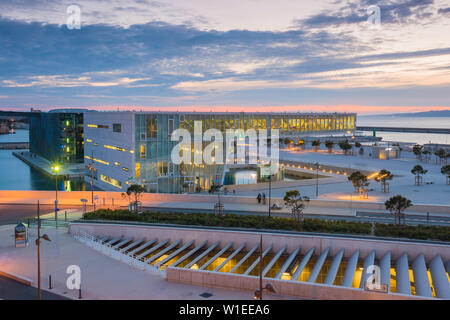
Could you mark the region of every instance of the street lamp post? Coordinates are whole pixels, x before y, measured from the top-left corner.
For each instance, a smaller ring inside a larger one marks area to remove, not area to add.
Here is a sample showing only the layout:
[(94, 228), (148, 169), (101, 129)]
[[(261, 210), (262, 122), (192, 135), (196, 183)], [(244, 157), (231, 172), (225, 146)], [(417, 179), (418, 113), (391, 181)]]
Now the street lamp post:
[(37, 246), (37, 257), (38, 261), (37, 262), (38, 282), (38, 300), (41, 300), (41, 284), (40, 265), (40, 243), (41, 239), (43, 239), (47, 241), (51, 241), (49, 237), (45, 234), (41, 236), (40, 235), (40, 210), (39, 201), (38, 199), (37, 210), (37, 238), (35, 242)]
[(268, 203), (269, 205), (269, 209), (268, 213), (269, 215), (269, 219), (271, 216), (271, 172), (269, 172), (269, 199)]
[(317, 161), (315, 165), (316, 165), (316, 199), (318, 196), (318, 174), (319, 164)]
[(260, 236), (260, 254), (259, 279), (259, 290), (254, 291), (254, 298), (257, 299), (262, 300), (263, 298), (263, 290), (267, 290), (269, 292), (276, 293), (276, 291), (272, 285), (271, 283), (267, 283), (265, 287), (263, 287), (263, 260), (262, 233)]
[(58, 181), (58, 173), (60, 170), (60, 166), (57, 164), (52, 167), (52, 171), (54, 172), (55, 176), (55, 220), (57, 220), (58, 202), (58, 185), (57, 187)]
[[(96, 172), (96, 169), (94, 168), (94, 164), (93, 160), (90, 164), (89, 162), (89, 169), (91, 172), (91, 202), (93, 206), (94, 204), (94, 196), (93, 179), (93, 174), (95, 170)], [(90, 157), (93, 158), (93, 157), (94, 156)]]

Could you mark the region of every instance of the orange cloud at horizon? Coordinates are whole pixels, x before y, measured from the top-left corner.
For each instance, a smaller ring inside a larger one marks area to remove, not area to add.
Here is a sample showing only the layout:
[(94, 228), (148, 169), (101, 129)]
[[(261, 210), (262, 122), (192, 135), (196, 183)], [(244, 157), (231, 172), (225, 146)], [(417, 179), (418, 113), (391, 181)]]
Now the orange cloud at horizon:
[(299, 105), (297, 106), (180, 106), (164, 107), (142, 106), (95, 106), (88, 108), (91, 109), (105, 111), (175, 111), (211, 112), (354, 112), (360, 114), (402, 113), (409, 112), (440, 111), (438, 110), (450, 110), (450, 106), (431, 106), (427, 107), (413, 106), (371, 106), (349, 105), (338, 105), (334, 106), (326, 105)]
[[(309, 105), (287, 106), (197, 106), (179, 106), (159, 107), (151, 106), (103, 105), (101, 106), (79, 107), (81, 108), (102, 111), (168, 111), (201, 112), (352, 112), (360, 114), (381, 114), (415, 112), (435, 111), (444, 110), (450, 110), (450, 106), (429, 106), (425, 107), (421, 106), (371, 106), (349, 105)], [(45, 111), (55, 109), (79, 109), (72, 107), (33, 107)], [(17, 111), (17, 109), (11, 108), (1, 108), (6, 111)]]

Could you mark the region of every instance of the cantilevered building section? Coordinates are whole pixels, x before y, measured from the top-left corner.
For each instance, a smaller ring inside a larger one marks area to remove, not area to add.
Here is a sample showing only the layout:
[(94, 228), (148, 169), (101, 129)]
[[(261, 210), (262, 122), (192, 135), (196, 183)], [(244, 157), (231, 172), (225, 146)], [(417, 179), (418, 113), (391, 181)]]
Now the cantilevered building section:
[[(185, 129), (194, 136), (195, 121), (201, 121), (201, 129), (203, 133), (209, 129), (216, 129), (225, 134), (228, 129), (245, 131), (253, 128), (257, 133), (264, 129), (269, 139), (265, 143), (270, 144), (270, 129), (278, 129), (280, 138), (288, 138), (300, 140), (306, 137), (325, 135), (352, 135), (356, 127), (356, 114), (351, 113), (230, 113), (166, 112), (99, 112), (97, 113), (85, 113), (84, 125), (85, 139), (85, 164), (87, 172), (86, 179), (94, 178), (94, 185), (104, 190), (125, 191), (130, 183), (144, 184), (148, 192), (175, 193), (191, 192), (210, 189), (212, 185), (223, 183), (228, 164), (185, 163), (176, 165), (171, 158), (172, 150), (180, 141), (171, 141), (172, 132), (177, 129)], [(204, 148), (212, 142), (207, 141), (200, 144)], [(194, 159), (194, 148), (191, 148), (191, 158)], [(89, 163), (94, 170), (88, 170)], [(225, 140), (223, 150), (226, 151)], [(262, 142), (258, 141), (259, 147)]]

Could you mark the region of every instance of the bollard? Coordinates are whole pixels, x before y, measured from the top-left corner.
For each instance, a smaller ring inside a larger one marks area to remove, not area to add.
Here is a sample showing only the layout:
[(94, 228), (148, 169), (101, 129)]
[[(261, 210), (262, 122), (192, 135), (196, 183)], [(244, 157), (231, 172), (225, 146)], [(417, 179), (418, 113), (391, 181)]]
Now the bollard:
[(78, 299), (82, 299), (81, 288), (81, 283), (79, 289), (79, 294)]
[(49, 288), (50, 290), (53, 289), (52, 286), (52, 279), (50, 274), (49, 277)]

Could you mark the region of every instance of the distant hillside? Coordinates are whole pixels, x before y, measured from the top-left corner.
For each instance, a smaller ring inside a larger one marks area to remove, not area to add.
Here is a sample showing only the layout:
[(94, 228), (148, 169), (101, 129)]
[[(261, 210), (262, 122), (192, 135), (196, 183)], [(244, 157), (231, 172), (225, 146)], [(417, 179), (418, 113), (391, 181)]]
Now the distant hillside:
[(407, 117), (450, 117), (450, 109), (446, 110), (434, 111), (421, 112), (409, 113), (401, 113), (391, 114), (392, 116)]

